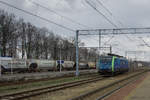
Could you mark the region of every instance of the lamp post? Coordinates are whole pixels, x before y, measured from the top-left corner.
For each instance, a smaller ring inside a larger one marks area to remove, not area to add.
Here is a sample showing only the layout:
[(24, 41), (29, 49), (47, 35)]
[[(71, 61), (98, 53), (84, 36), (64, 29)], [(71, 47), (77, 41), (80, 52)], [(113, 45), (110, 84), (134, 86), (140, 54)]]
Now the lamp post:
[[(0, 34), (2, 31), (2, 26), (0, 24)], [(1, 55), (1, 46), (0, 48), (0, 57)], [(1, 41), (0, 40), (0, 42), (1, 42)]]
[(60, 39), (59, 43), (60, 47), (60, 58), (59, 62), (60, 64), (59, 68), (60, 72), (62, 71), (62, 67), (61, 54), (61, 49), (62, 41)]
[[(1, 65), (1, 59), (2, 58), (0, 58), (0, 76), (2, 75), (2, 71), (1, 70), (2, 70)], [(0, 24), (0, 32), (2, 32), (2, 26)], [(1, 57), (1, 47), (0, 48), (0, 56)]]

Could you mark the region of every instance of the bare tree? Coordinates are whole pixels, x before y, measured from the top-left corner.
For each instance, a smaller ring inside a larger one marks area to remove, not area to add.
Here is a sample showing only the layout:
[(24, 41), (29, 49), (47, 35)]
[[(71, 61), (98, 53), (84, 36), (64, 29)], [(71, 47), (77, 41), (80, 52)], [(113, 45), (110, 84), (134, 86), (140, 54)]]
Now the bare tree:
[(15, 24), (16, 20), (15, 22), (15, 16), (13, 14), (9, 14), (1, 10), (0, 13), (0, 21), (1, 19), (0, 24), (2, 28), (1, 31), (1, 40), (2, 52), (2, 56), (12, 56), (12, 53), (14, 52), (11, 52), (13, 50), (9, 50), (10, 54), (11, 55), (7, 55), (7, 47), (8, 49), (11, 44), (12, 46), (12, 43), (16, 36), (15, 31), (16, 31)]
[[(61, 48), (61, 53), (63, 61), (64, 60), (68, 60), (75, 61), (76, 55), (75, 41), (75, 37), (69, 38), (71, 39), (65, 38), (63, 38), (58, 35), (54, 35), (54, 33), (46, 28), (39, 28), (35, 26), (28, 22), (28, 23), (21, 19), (18, 20), (13, 14), (9, 14), (6, 12), (2, 10), (0, 10), (0, 24), (1, 28), (0, 33), (0, 50), (2, 47), (2, 56), (11, 56), (16, 57), (18, 48), (21, 52), (22, 50), (22, 57), (23, 59), (25, 55), (25, 51), (27, 54), (27, 58), (30, 59), (47, 59), (58, 60), (60, 55), (60, 50)], [(92, 49), (83, 48), (79, 48), (80, 54), (80, 60), (87, 61), (89, 60), (93, 61), (93, 58), (97, 56), (98, 55), (96, 50)], [(85, 44), (80, 41), (79, 40), (79, 45), (83, 45)], [(62, 42), (60, 45), (59, 41), (63, 41)]]
[(33, 45), (34, 39), (34, 33), (36, 32), (35, 29), (36, 29), (35, 26), (34, 26), (29, 23), (27, 23), (27, 45), (26, 49), (27, 53), (27, 58), (30, 59), (32, 58), (32, 55), (34, 47)]

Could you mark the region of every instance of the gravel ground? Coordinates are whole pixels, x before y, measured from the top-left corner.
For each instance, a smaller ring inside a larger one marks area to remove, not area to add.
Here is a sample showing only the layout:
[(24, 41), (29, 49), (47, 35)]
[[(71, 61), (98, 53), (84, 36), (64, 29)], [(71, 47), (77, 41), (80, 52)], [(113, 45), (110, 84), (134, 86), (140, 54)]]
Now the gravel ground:
[[(17, 81), (21, 81), (35, 79), (35, 80), (38, 79), (48, 78), (61, 77), (69, 74), (70, 76), (70, 74), (75, 75), (75, 71), (64, 71), (60, 72), (46, 72), (38, 73), (40, 72), (36, 73), (26, 73), (18, 74), (8, 75), (4, 75), (0, 76), (0, 82), (6, 82)], [(97, 70), (96, 69), (92, 69), (90, 70), (80, 70), (80, 73), (90, 73), (88, 74), (93, 73), (97, 73)]]
[(133, 82), (126, 86), (122, 88), (110, 96), (103, 100), (129, 100), (125, 98), (128, 97), (129, 93), (133, 90), (142, 82), (143, 82), (143, 79), (144, 81), (149, 74), (150, 76), (150, 73), (147, 73), (145, 74), (140, 78), (134, 82)]
[(146, 78), (144, 79), (143, 80), (135, 89), (131, 91), (129, 95), (124, 99), (126, 100), (150, 100), (150, 76), (149, 78), (150, 74), (150, 73), (148, 73)]
[[(99, 81), (87, 84), (83, 84), (83, 85), (70, 88), (66, 89), (51, 93), (49, 93), (35, 97), (28, 99), (24, 99), (27, 100), (67, 100), (73, 97), (75, 97), (79, 95), (88, 92), (86, 91), (90, 91), (96, 89), (98, 88), (96, 87), (102, 87), (107, 85), (111, 83), (121, 79), (125, 77), (126, 76), (127, 76), (128, 73), (126, 73), (126, 75), (122, 75), (114, 77), (111, 77), (107, 78), (104, 80)], [(136, 73), (131, 73), (128, 75), (132, 75)]]

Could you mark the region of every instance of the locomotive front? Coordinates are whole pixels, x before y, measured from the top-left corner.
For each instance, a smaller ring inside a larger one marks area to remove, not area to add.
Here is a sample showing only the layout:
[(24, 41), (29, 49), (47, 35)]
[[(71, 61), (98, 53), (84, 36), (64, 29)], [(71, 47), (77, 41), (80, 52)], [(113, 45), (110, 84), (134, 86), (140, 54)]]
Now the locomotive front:
[(126, 72), (128, 72), (129, 69), (128, 64), (128, 60), (125, 58), (121, 56), (115, 55), (109, 55), (107, 56), (101, 56), (99, 60), (98, 67), (98, 71), (100, 74), (104, 74), (111, 75), (118, 74)]
[(112, 58), (114, 57), (110, 56), (103, 56), (102, 57), (101, 56), (99, 60), (98, 64), (99, 62), (98, 66), (98, 70), (100, 74), (105, 74), (112, 73)]

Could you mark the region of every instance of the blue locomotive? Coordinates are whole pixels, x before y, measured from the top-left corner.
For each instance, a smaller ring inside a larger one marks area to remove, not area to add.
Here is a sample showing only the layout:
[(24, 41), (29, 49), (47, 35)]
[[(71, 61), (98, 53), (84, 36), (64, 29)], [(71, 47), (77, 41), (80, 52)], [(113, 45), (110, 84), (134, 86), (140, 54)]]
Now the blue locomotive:
[(109, 54), (106, 56), (101, 56), (98, 63), (98, 71), (100, 74), (107, 75), (112, 75), (121, 73), (128, 72), (129, 69), (128, 64), (128, 60), (125, 58), (121, 56), (113, 54)]

